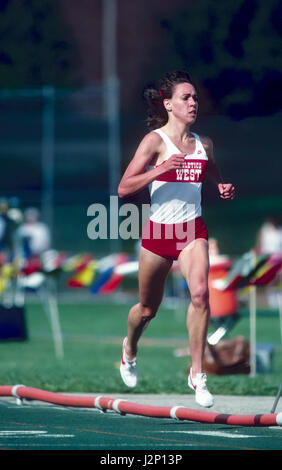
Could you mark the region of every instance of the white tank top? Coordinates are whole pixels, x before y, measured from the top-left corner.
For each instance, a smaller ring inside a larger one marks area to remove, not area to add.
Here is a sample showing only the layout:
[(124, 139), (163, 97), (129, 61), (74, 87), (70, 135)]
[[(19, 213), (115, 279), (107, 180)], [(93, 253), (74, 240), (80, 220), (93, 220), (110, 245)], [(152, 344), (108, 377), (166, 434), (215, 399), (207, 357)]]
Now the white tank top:
[[(208, 159), (206, 152), (197, 134), (193, 133), (196, 143), (194, 154), (185, 155), (185, 160), (183, 168), (169, 171), (160, 176), (149, 185), (149, 189), (151, 200), (150, 219), (155, 222), (169, 224), (183, 223), (194, 219), (201, 216), (201, 194), (202, 184), (206, 171)], [(164, 162), (173, 154), (182, 153), (171, 140), (164, 131), (158, 129), (154, 131), (160, 135), (166, 144), (166, 152)], [(147, 170), (155, 167), (153, 166), (148, 166)]]

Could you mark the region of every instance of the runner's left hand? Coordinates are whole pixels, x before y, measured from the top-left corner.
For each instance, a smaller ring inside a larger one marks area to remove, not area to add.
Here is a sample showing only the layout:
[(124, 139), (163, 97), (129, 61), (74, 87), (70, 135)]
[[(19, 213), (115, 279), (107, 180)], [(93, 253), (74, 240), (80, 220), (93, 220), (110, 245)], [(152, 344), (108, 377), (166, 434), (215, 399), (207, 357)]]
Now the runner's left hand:
[(220, 195), (221, 198), (224, 199), (234, 199), (235, 195), (235, 189), (232, 183), (220, 183), (219, 185), (218, 183), (218, 188)]

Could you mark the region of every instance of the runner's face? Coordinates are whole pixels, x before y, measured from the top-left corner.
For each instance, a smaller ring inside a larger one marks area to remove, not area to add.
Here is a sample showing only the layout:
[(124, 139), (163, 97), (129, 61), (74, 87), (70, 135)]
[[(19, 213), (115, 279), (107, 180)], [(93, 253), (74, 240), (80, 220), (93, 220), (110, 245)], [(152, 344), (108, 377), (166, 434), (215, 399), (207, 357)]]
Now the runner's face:
[(167, 110), (178, 119), (182, 120), (186, 125), (190, 125), (194, 123), (196, 119), (198, 110), (198, 99), (196, 91), (194, 87), (189, 83), (180, 83), (175, 86), (173, 93), (172, 98), (167, 100), (165, 104)]

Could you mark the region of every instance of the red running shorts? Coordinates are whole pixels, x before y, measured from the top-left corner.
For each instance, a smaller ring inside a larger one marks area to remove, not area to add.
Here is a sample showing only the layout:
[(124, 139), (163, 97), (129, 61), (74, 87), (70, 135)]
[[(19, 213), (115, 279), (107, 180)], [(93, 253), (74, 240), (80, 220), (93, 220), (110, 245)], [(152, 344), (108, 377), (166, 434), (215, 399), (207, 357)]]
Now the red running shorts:
[(154, 222), (149, 219), (142, 231), (142, 247), (166, 259), (177, 260), (180, 253), (183, 249), (196, 239), (201, 238), (208, 240), (208, 231), (202, 218), (199, 217), (191, 221), (175, 224), (163, 224)]

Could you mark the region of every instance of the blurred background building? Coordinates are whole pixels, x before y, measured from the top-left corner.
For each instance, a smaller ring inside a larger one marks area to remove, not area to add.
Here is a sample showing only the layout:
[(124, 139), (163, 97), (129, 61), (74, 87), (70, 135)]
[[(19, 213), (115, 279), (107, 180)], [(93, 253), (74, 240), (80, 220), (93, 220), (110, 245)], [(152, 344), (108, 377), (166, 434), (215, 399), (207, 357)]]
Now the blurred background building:
[[(0, 196), (7, 198), (17, 197), (22, 210), (30, 206), (39, 208), (43, 219), (50, 227), (51, 245), (59, 250), (88, 251), (105, 254), (115, 249), (110, 240), (90, 240), (87, 235), (87, 209), (93, 202), (108, 204), (110, 195), (116, 194), (117, 184), (139, 141), (146, 131), (142, 90), (146, 82), (156, 79), (166, 71), (185, 68), (189, 70), (198, 89), (200, 100), (200, 114), (194, 131), (208, 135), (214, 140), (216, 157), (225, 179), (237, 186), (237, 199), (227, 204), (221, 201), (207, 183), (204, 189), (204, 215), (211, 235), (219, 240), (222, 252), (237, 256), (255, 246), (258, 230), (270, 213), (280, 218), (282, 206), (280, 140), (282, 116), (282, 6), (279, 0), (240, 0), (236, 2), (219, 2), (215, 0), (155, 0), (148, 2), (123, 0), (0, 0), (1, 47), (0, 52), (0, 145), (2, 169), (0, 176)], [(149, 201), (145, 192), (130, 200), (139, 204)], [(135, 240), (122, 242), (122, 249), (134, 251)]]

